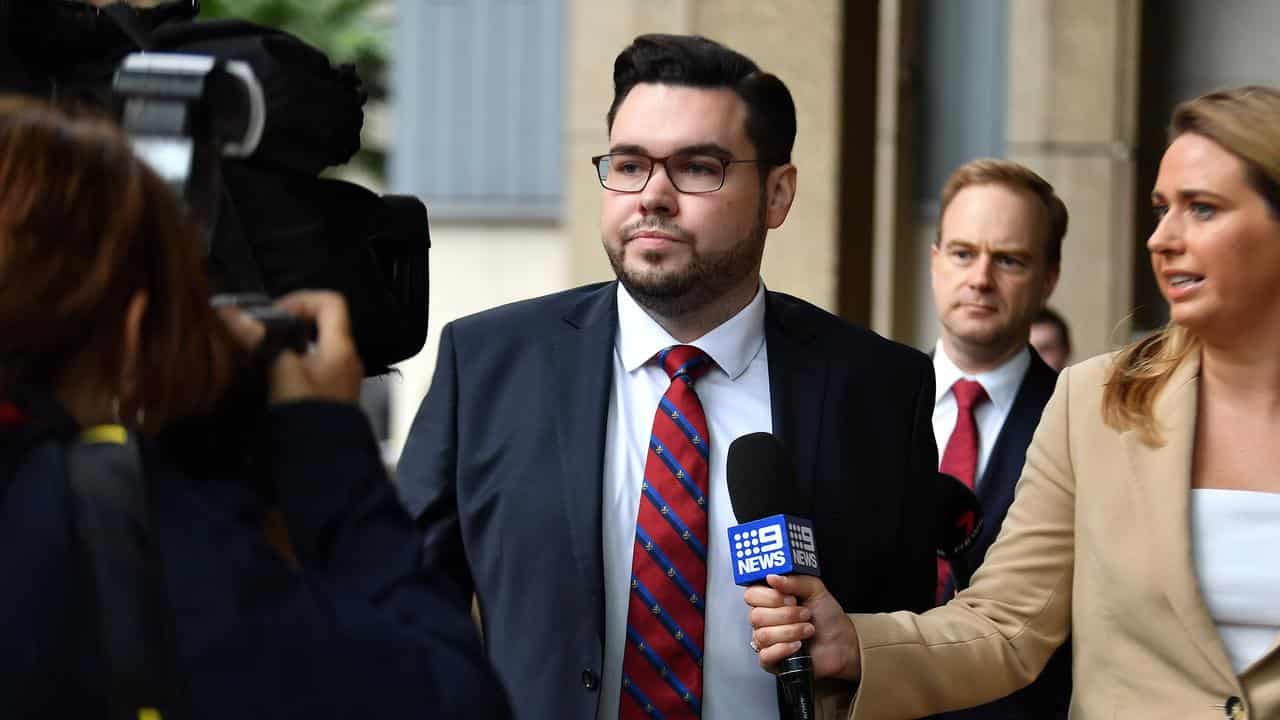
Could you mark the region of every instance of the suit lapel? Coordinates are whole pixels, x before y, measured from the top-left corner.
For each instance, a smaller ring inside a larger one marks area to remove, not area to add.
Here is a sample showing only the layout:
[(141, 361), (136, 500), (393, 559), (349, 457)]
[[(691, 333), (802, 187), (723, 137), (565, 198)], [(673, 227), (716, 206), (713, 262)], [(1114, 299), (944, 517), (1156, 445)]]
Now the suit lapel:
[(804, 316), (777, 294), (770, 292), (766, 295), (766, 334), (773, 428), (773, 432), (791, 454), (796, 473), (796, 488), (800, 505), (812, 518), (820, 431), (820, 422), (823, 412), (828, 366), (826, 354), (820, 352), (814, 329)]
[(1184, 361), (1175, 371), (1156, 401), (1154, 412), (1165, 442), (1163, 447), (1152, 448), (1142, 443), (1135, 431), (1126, 432), (1123, 437), (1150, 539), (1151, 565), (1159, 570), (1159, 579), (1171, 604), (1193, 643), (1226, 682), (1235, 683), (1235, 676), (1203, 599), (1194, 572), (1191, 546), (1190, 511), (1191, 477), (1197, 406), (1199, 359), (1198, 353)]
[(1056, 380), (1056, 373), (1050, 368), (1032, 350), (1031, 362), (1016, 395), (1012, 406), (998, 434), (984, 474), (978, 485), (977, 492), (985, 517), (994, 518), (996, 509), (1008, 507), (1025, 461), (1025, 452), (1037, 426), (1045, 404), (1052, 393)]
[(556, 417), (561, 490), (566, 506), (572, 555), (581, 575), (583, 591), (591, 595), (598, 614), (597, 621), (602, 629), (604, 620), (601, 511), (604, 446), (612, 375), (612, 351), (617, 324), (616, 301), (616, 283), (609, 283), (591, 294), (564, 316), (565, 327), (552, 343), (552, 363), (556, 370), (557, 388), (563, 400), (561, 411)]
[(1009, 412), (999, 431), (984, 473), (978, 483), (975, 493), (979, 500), (984, 525), (977, 540), (958, 563), (953, 564), (954, 581), (960, 581), (965, 587), (997, 536), (1011, 504), (1025, 463), (1025, 455), (1044, 408), (1055, 387), (1057, 374), (1028, 346), (1032, 353), (1031, 362), (1024, 376)]

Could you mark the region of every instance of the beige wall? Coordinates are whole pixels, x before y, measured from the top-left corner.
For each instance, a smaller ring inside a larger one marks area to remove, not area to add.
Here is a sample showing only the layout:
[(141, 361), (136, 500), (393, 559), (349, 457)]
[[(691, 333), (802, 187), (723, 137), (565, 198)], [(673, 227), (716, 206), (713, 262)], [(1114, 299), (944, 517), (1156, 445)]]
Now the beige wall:
[(398, 457), (414, 415), (429, 385), (435, 362), (440, 329), (451, 320), (499, 305), (552, 292), (568, 286), (568, 248), (559, 226), (515, 225), (454, 225), (433, 223), (430, 256), (430, 279), (429, 334), (422, 353), (396, 366), (400, 374), (384, 379), (390, 386), (391, 404), (390, 441), (386, 449), (389, 460)]
[(841, 4), (838, 0), (789, 0), (785, 2), (744, 2), (740, 0), (574, 0), (570, 1), (570, 89), (567, 152), (569, 211), (566, 221), (570, 242), (570, 279), (575, 284), (613, 277), (600, 246), (598, 217), (601, 188), (591, 174), (587, 158), (608, 147), (604, 117), (612, 98), (612, 59), (636, 35), (651, 32), (704, 34), (745, 54), (784, 80), (792, 91), (797, 107), (799, 129), (793, 159), (799, 169), (798, 196), (785, 226), (769, 234), (763, 272), (768, 287), (796, 294), (830, 310), (836, 303), (837, 204), (838, 178)]
[(1070, 225), (1063, 252), (1062, 278), (1051, 301), (1071, 322), (1077, 361), (1114, 348), (1128, 340), (1127, 318), (1133, 303), (1133, 194), (1137, 132), (1137, 74), (1139, 58), (1141, 0), (1020, 0), (1010, 3), (1010, 71), (1007, 155), (1033, 168), (1051, 182), (1070, 210)]
[(878, 35), (874, 212), (871, 328), (881, 335), (922, 348), (935, 337), (932, 303), (927, 282), (927, 239), (916, 242), (926, 231), (931, 237), (933, 228), (916, 228), (911, 207), (914, 134), (913, 80), (912, 75), (917, 4), (912, 0), (881, 0)]

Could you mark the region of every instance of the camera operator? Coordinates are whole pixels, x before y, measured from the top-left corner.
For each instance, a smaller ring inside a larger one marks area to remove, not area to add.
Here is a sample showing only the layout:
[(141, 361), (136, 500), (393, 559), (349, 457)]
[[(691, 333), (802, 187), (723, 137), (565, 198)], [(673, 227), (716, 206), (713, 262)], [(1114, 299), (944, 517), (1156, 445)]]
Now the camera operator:
[(294, 293), (278, 306), (316, 323), (317, 341), (304, 355), (287, 350), (271, 361), (258, 347), (264, 327), (239, 311), (210, 308), (197, 235), (166, 186), (132, 154), (126, 138), (108, 121), (66, 114), (37, 101), (0, 97), (0, 578), (0, 717), (106, 717), (117, 709), (112, 629), (127, 618), (105, 611), (113, 568), (95, 576), (93, 548), (86, 548), (75, 488), (77, 451), (105, 442), (112, 464), (133, 454), (145, 483), (142, 548), (157, 567), (158, 612), (147, 615), (147, 641), (172, 653), (152, 662), (167, 718), (408, 717), (507, 717), (506, 703), (483, 657), (462, 596), (437, 579), (423, 576), (417, 536), (386, 478), (367, 422), (354, 405), (362, 374), (341, 296), (320, 292)]

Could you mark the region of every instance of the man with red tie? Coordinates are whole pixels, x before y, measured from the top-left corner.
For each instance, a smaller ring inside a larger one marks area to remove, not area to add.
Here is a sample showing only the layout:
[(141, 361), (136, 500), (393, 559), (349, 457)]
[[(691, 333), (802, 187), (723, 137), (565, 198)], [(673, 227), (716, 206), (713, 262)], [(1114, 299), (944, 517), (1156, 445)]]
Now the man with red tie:
[[(940, 458), (939, 469), (974, 489), (982, 507), (985, 527), (970, 549), (951, 564), (938, 560), (937, 598), (940, 605), (966, 584), (995, 538), (1012, 501), (1028, 447), (1042, 410), (1054, 389), (1056, 374), (1029, 345), (1031, 324), (1051, 294), (1059, 277), (1061, 250), (1068, 219), (1066, 207), (1046, 181), (1028, 168), (1009, 161), (985, 159), (970, 162), (955, 170), (943, 187), (938, 233), (931, 251), (931, 282), (942, 333), (932, 356), (936, 380), (932, 422)], [(1002, 701), (945, 716), (970, 720), (1065, 718), (1070, 697), (1070, 646), (1059, 651), (1036, 683)]]
[(790, 156), (796, 129), (794, 104), (784, 83), (735, 51), (701, 37), (650, 35), (637, 38), (614, 62), (615, 99), (607, 114), (609, 144), (590, 164), (601, 189), (601, 236), (617, 280), (505, 306), (451, 323), (442, 330), (438, 365), (397, 470), (402, 496), (424, 531), (429, 565), (478, 597), (486, 647), (520, 719), (595, 720), (641, 719), (772, 720), (781, 717), (774, 678), (760, 669), (750, 646), (751, 625), (729, 562), (727, 529), (736, 524), (725, 480), (727, 448), (738, 435), (772, 431), (789, 450), (796, 470), (787, 490), (814, 522), (826, 585), (849, 611), (925, 609), (934, 602), (935, 568), (930, 534), (937, 458), (929, 424), (934, 380), (926, 357), (763, 285), (761, 264), (766, 234), (787, 218), (798, 184)]

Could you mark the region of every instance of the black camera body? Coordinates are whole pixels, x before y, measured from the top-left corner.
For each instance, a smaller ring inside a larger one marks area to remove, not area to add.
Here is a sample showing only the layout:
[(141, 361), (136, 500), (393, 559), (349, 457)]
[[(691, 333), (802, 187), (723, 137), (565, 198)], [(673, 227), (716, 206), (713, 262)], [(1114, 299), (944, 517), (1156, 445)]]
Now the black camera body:
[[(221, 182), (220, 157), (250, 157), (262, 138), (266, 110), (262, 87), (249, 64), (239, 60), (225, 61), (211, 56), (168, 53), (135, 53), (124, 57), (112, 86), (121, 106), (121, 125), (128, 134), (135, 152), (165, 181), (206, 229), (216, 228)], [(269, 361), (285, 348), (303, 354), (316, 339), (317, 328), (310, 320), (293, 316), (274, 306), (265, 292), (215, 294), (210, 303), (215, 308), (234, 307), (259, 321), (267, 331), (256, 352), (263, 361)], [(212, 254), (211, 238), (206, 231), (204, 252), (207, 258)]]
[(100, 9), (74, 0), (0, 0), (0, 88), (55, 98), (85, 100), (116, 112), (136, 149), (179, 194), (194, 217), (206, 228), (205, 250), (214, 293), (251, 293), (276, 297), (297, 289), (334, 289), (346, 297), (358, 351), (370, 375), (420, 351), (427, 332), (429, 227), (425, 206), (415, 197), (377, 195), (357, 185), (318, 176), (322, 169), (347, 162), (359, 148), (366, 92), (351, 66), (333, 66), (325, 55), (290, 34), (241, 21), (194, 21), (198, 0), (174, 0), (141, 10), (119, 2)]

